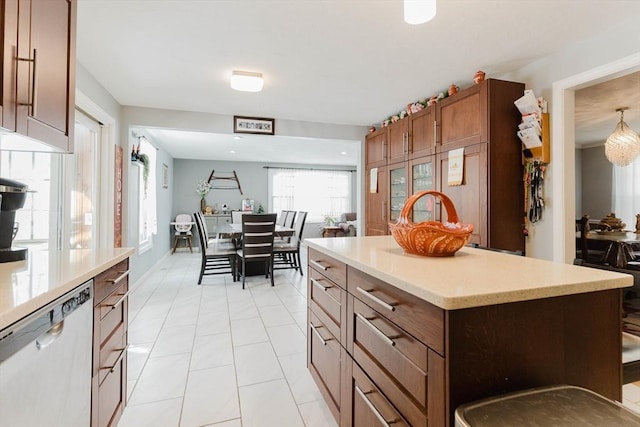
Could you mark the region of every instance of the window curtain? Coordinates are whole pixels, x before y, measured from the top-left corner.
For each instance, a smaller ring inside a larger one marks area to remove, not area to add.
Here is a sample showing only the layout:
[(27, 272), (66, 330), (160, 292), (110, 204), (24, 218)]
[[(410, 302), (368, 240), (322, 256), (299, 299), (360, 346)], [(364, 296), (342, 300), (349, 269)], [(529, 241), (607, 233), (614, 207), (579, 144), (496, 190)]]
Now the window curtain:
[(352, 172), (345, 171), (269, 168), (269, 212), (278, 212), (285, 210), (308, 211), (307, 222), (323, 222), (327, 216), (336, 219), (344, 212), (351, 212), (351, 186)]
[(148, 167), (149, 171), (144, 195), (145, 201), (145, 211), (147, 227), (147, 232), (150, 234), (157, 234), (157, 213), (156, 190), (156, 150), (150, 142), (144, 138), (140, 138), (140, 153), (148, 155), (149, 163)]
[(619, 219), (620, 217), (626, 225), (625, 229), (634, 230), (636, 221), (635, 215), (640, 213), (640, 157), (637, 157), (630, 165), (623, 167), (613, 165), (614, 176), (613, 179), (613, 202), (614, 212)]

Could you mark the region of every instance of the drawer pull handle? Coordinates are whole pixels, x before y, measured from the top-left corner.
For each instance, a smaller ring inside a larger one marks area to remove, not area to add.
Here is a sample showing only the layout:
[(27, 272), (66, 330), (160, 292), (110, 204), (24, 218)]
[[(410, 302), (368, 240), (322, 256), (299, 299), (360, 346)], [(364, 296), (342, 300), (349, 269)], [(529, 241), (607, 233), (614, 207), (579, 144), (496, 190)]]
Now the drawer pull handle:
[(126, 353), (128, 349), (129, 345), (127, 344), (124, 348), (120, 350), (120, 354), (119, 355), (115, 361), (112, 366), (104, 367), (99, 368), (101, 369), (109, 369), (112, 374)]
[(334, 286), (326, 286), (321, 283), (320, 280), (315, 279), (311, 278), (311, 282), (315, 285), (319, 287), (324, 291), (326, 291)]
[(382, 424), (387, 427), (390, 427), (390, 424), (396, 423), (399, 420), (395, 419), (387, 421), (379, 411), (373, 404), (365, 395), (373, 393), (372, 391), (363, 392), (356, 383), (355, 388), (356, 391), (364, 401), (369, 408)]
[(370, 300), (375, 302), (386, 309), (390, 311), (395, 311), (395, 306), (394, 306), (383, 301), (375, 296), (371, 294), (372, 290), (365, 290), (358, 286), (356, 289), (361, 293), (369, 298)]
[(104, 304), (104, 306), (111, 307), (112, 310), (116, 309), (128, 296), (129, 295), (129, 291), (128, 291), (124, 294), (117, 294), (121, 297), (120, 298), (116, 303), (112, 304)]
[(356, 313), (356, 316), (377, 335), (385, 341), (391, 346), (395, 346), (396, 344), (394, 340), (400, 337), (401, 335), (394, 336), (390, 337), (388, 336), (374, 325), (370, 320), (365, 317), (360, 313)]
[(328, 270), (328, 269), (332, 267), (329, 265), (324, 265), (314, 260), (309, 260), (309, 263), (313, 265), (315, 267), (324, 271)]
[(130, 271), (131, 270), (127, 270), (123, 272), (118, 272), (122, 274), (117, 278), (115, 279), (110, 279), (106, 281), (113, 284), (117, 284), (118, 283), (126, 277), (127, 277)]
[(320, 340), (323, 346), (326, 346), (328, 341), (330, 341), (334, 339), (332, 338), (324, 339), (320, 333), (319, 334), (318, 328), (311, 323), (309, 323), (310, 327)]

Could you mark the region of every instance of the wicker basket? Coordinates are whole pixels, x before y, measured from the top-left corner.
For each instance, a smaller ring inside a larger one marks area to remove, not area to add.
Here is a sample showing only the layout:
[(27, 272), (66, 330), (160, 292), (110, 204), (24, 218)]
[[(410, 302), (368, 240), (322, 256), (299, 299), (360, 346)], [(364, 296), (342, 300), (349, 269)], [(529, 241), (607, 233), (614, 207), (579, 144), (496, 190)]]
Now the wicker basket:
[[(419, 255), (439, 257), (452, 256), (463, 246), (467, 243), (473, 231), (473, 224), (460, 224), (458, 218), (456, 210), (452, 202), (445, 194), (435, 191), (421, 191), (408, 198), (403, 207), (396, 223), (389, 223), (390, 230), (397, 243), (408, 253)], [(426, 195), (431, 195), (440, 198), (447, 212), (447, 222), (443, 223), (436, 221), (425, 221), (418, 223), (411, 223), (409, 219), (412, 209), (417, 200)]]

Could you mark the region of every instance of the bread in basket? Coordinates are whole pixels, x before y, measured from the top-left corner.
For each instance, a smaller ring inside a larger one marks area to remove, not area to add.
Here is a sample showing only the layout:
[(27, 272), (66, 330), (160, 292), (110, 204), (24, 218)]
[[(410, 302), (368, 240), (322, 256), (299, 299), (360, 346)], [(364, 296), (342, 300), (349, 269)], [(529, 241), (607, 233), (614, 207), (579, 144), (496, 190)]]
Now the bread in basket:
[[(391, 234), (400, 246), (408, 253), (419, 255), (437, 257), (452, 256), (463, 246), (467, 243), (473, 231), (473, 224), (460, 224), (456, 210), (452, 202), (445, 194), (435, 191), (422, 191), (411, 196), (406, 200), (396, 223), (389, 222)], [(410, 217), (414, 204), (424, 195), (432, 195), (440, 199), (447, 212), (447, 221), (443, 223), (436, 221), (425, 221), (417, 223), (410, 222)]]

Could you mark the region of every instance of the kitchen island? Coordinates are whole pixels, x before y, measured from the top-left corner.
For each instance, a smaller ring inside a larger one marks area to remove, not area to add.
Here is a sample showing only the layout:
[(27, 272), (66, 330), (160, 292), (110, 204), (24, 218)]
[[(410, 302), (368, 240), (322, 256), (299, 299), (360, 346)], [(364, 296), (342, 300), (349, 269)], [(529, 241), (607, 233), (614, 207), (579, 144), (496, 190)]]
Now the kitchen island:
[(588, 388), (608, 398), (620, 401), (622, 388), (621, 341), (621, 289), (633, 285), (632, 276), (473, 248), (463, 248), (452, 258), (431, 258), (405, 254), (391, 236), (306, 239), (309, 250), (308, 299), (308, 367), (333, 414), (342, 426), (361, 425), (394, 425), (453, 426), (453, 412), (461, 404), (512, 391), (554, 384), (570, 384)]

